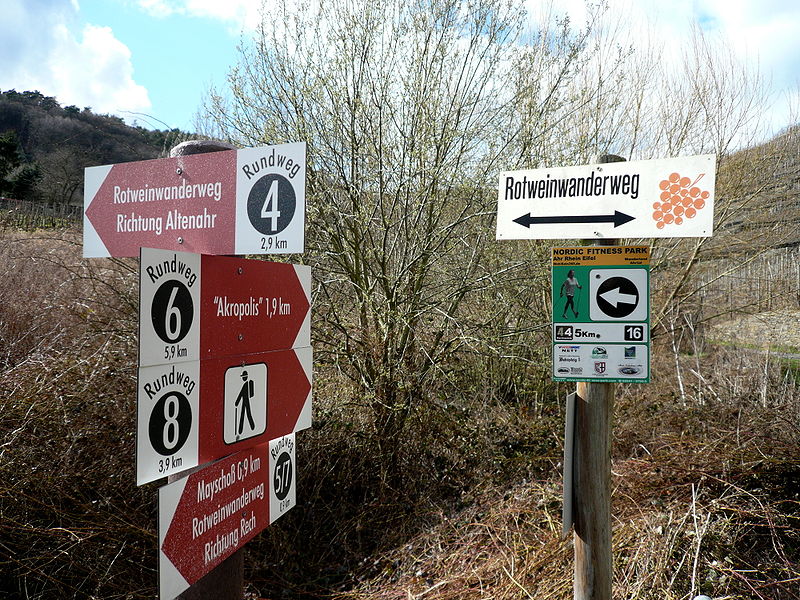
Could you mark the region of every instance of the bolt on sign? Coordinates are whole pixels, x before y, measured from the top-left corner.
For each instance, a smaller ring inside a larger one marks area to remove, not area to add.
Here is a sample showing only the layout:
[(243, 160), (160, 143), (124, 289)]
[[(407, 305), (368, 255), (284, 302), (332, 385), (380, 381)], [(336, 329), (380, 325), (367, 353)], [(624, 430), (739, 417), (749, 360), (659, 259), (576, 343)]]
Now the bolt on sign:
[(306, 143), (292, 143), (272, 146), (234, 150), (92, 167), (85, 169), (84, 196), (84, 257), (137, 257), (141, 246), (218, 255), (302, 253), (304, 248)]
[(161, 600), (171, 600), (195, 583), (295, 505), (296, 501), (296, 466), (295, 435), (290, 434), (250, 448), (221, 459), (159, 489), (159, 575)]
[(500, 174), (498, 194), (497, 239), (584, 239), (599, 238), (710, 237), (713, 232), (713, 211), (716, 170), (716, 155), (693, 156), (641, 161), (628, 161), (590, 165), (504, 172)]
[(310, 268), (306, 266), (142, 248), (140, 264), (140, 338), (137, 398), (137, 485), (189, 469), (259, 443), (310, 427), (311, 419), (312, 352), (310, 342)]
[(561, 247), (552, 249), (552, 279), (553, 379), (558, 381), (625, 382), (648, 382), (650, 377), (649, 271), (650, 261), (650, 246), (591, 246), (587, 247)]

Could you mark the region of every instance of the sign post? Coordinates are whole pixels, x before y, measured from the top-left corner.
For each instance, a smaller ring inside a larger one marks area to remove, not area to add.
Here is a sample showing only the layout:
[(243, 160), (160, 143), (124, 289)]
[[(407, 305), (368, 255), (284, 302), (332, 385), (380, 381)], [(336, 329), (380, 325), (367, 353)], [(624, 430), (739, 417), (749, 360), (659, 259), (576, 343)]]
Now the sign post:
[[(153, 246), (214, 254), (303, 252), (305, 209), (305, 143), (236, 152), (236, 193), (226, 197), (218, 231), (200, 228), (198, 232), (190, 232), (192, 237), (181, 235), (159, 240), (156, 245), (138, 242), (138, 246)], [(201, 600), (207, 598), (222, 600), (241, 600), (244, 595), (244, 553), (236, 550), (217, 566), (181, 594), (182, 600)], [(165, 357), (175, 360), (189, 357), (181, 355), (179, 341), (168, 337), (177, 330), (182, 331), (186, 326), (182, 319), (180, 328), (175, 320), (183, 317), (187, 307), (171, 301), (174, 292), (170, 291), (167, 303), (153, 317), (162, 317), (168, 340), (161, 338), (165, 351)], [(174, 166), (176, 175), (184, 175), (185, 162), (194, 160), (193, 156), (232, 148), (226, 144), (212, 141), (188, 141), (173, 148), (170, 155), (178, 164)], [(95, 176), (92, 183), (98, 194), (92, 195), (87, 184), (87, 206), (84, 231), (84, 256), (104, 255), (107, 250), (105, 244), (90, 223), (88, 204), (99, 194), (99, 178)], [(227, 173), (220, 176), (220, 195), (216, 196), (216, 181), (211, 189), (215, 197), (222, 201), (222, 186), (230, 188), (232, 177)], [(295, 341), (309, 339), (307, 317), (296, 333)], [(201, 169), (190, 168), (187, 179), (207, 177)], [(207, 345), (197, 350), (199, 359), (205, 348), (212, 354), (218, 348)], [(223, 315), (227, 313), (228, 300), (217, 299), (216, 304), (224, 304)], [(244, 341), (243, 332), (234, 332), (236, 342)], [(195, 218), (195, 225), (215, 225)], [(158, 353), (160, 335), (156, 332), (156, 357)], [(308, 416), (297, 420), (310, 422), (310, 401)], [(174, 484), (178, 478), (171, 474), (169, 481)], [(310, 355), (307, 378), (310, 383)], [(232, 332), (227, 331), (223, 338), (228, 339)], [(119, 233), (109, 235), (116, 241)], [(230, 162), (226, 157), (225, 163), (230, 169)], [(128, 246), (127, 253), (135, 252)], [(284, 302), (273, 302), (282, 307)], [(289, 325), (290, 337), (293, 325)], [(251, 399), (255, 394), (255, 382)]]
[[(678, 237), (708, 237), (712, 235), (716, 155), (707, 155), (629, 162), (619, 156), (603, 155), (592, 165), (501, 172), (498, 187), (497, 239), (583, 239), (584, 248), (553, 248), (553, 378), (558, 381), (577, 380), (577, 391), (567, 400), (563, 536), (574, 523), (574, 600), (611, 600), (612, 572), (610, 498), (611, 456), (611, 426), (615, 382), (649, 382), (649, 255), (646, 247), (618, 247), (617, 238)], [(619, 254), (639, 257), (620, 264), (606, 259)]]
[[(606, 382), (595, 383), (579, 381), (575, 394), (573, 446), (575, 463), (572, 468), (574, 492), (573, 509), (574, 575), (573, 588), (574, 600), (612, 600), (612, 582), (613, 578), (611, 520), (611, 427), (616, 383)], [(605, 247), (618, 245), (617, 239), (585, 240), (594, 247)], [(623, 162), (624, 158), (614, 155), (602, 155), (599, 160), (600, 164)]]

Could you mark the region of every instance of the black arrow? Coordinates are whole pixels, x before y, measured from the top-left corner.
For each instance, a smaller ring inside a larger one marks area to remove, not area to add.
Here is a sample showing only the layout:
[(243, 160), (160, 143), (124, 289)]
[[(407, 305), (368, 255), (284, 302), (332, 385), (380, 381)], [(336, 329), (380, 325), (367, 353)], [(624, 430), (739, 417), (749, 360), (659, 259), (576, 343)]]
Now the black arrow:
[(613, 223), (615, 228), (636, 218), (626, 214), (615, 210), (613, 215), (586, 215), (564, 216), (549, 216), (533, 217), (528, 213), (513, 220), (515, 222), (527, 228), (534, 224), (556, 224), (579, 223)]

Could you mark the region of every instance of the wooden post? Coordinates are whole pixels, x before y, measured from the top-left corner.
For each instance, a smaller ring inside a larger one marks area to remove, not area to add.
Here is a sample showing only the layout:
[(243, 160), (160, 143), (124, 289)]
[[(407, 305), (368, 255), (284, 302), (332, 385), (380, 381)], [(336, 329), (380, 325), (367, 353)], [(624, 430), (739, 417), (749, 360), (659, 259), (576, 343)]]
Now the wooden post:
[[(242, 600), (244, 596), (244, 549), (239, 549), (214, 569), (185, 591), (178, 597), (182, 600)], [(227, 143), (213, 140), (192, 140), (177, 145), (170, 150), (170, 157), (179, 157), (189, 155), (220, 151), (235, 150), (235, 147)], [(169, 476), (168, 481), (171, 482), (187, 475), (183, 473), (179, 475)]]
[[(574, 600), (611, 600), (613, 574), (611, 544), (610, 480), (611, 476), (611, 428), (615, 385), (611, 383), (578, 382), (575, 404), (573, 483), (574, 487), (574, 583), (573, 588)], [(587, 245), (617, 245), (619, 240), (602, 238), (583, 241)], [(621, 157), (613, 155), (603, 155), (596, 161), (601, 164), (624, 161)]]

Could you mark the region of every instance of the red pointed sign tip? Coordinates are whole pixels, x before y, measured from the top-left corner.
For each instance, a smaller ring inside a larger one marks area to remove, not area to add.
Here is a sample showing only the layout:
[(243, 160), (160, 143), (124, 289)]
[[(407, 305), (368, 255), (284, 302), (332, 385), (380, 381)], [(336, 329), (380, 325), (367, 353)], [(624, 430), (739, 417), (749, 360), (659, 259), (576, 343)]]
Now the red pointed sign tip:
[(232, 455), (189, 475), (174, 514), (164, 516), (170, 520), (161, 550), (185, 580), (191, 585), (195, 583), (269, 525), (269, 471), (268, 444), (262, 444)]

